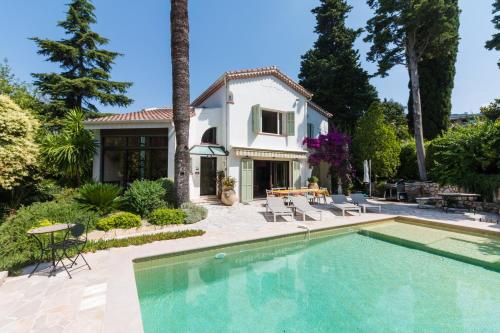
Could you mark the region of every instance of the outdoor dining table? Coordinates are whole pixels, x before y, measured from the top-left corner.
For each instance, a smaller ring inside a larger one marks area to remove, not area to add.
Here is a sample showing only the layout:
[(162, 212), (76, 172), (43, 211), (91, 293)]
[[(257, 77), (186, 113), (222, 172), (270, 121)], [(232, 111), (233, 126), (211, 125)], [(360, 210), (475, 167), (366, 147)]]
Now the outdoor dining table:
[(299, 195), (308, 194), (313, 194), (316, 196), (329, 195), (329, 194), (328, 190), (324, 189), (281, 189), (279, 190), (271, 190), (271, 193), (277, 196)]
[(443, 204), (443, 209), (447, 212), (450, 207), (450, 204), (455, 201), (462, 199), (464, 201), (464, 204), (469, 211), (472, 208), (474, 210), (472, 207), (467, 204), (465, 204), (465, 202), (471, 202), (475, 201), (479, 196), (480, 198), (480, 194), (470, 193), (460, 193), (448, 192), (445, 192), (437, 194), (442, 198)]
[[(29, 275), (30, 278), (38, 267), (40, 263), (41, 259), (46, 251), (50, 249), (51, 253), (51, 269), (49, 275), (50, 277), (56, 269), (56, 258), (54, 246), (55, 242), (54, 234), (57, 232), (64, 231), (68, 232), (75, 224), (55, 224), (53, 225), (47, 226), (30, 229), (27, 233), (28, 235), (33, 237), (38, 242), (40, 249), (40, 260), (37, 264), (33, 270)], [(50, 234), (50, 246), (45, 246), (40, 237), (40, 236)]]

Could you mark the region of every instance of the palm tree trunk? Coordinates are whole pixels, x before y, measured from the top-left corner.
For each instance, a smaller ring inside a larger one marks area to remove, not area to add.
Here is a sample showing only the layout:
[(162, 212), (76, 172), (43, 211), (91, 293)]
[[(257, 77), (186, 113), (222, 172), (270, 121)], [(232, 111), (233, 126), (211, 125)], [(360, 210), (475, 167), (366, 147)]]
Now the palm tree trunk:
[(173, 91), (173, 115), (176, 137), (176, 144), (174, 173), (175, 173), (176, 204), (180, 205), (185, 202), (189, 201), (189, 176), (190, 164), (189, 141), (190, 107), (189, 76), (189, 33), (188, 10), (188, 0), (171, 0), (170, 26), (171, 30), (171, 47), (172, 69)]
[(425, 163), (425, 150), (423, 134), (422, 116), (420, 90), (418, 68), (418, 61), (415, 48), (416, 39), (415, 36), (415, 32), (409, 32), (407, 36), (407, 45), (406, 49), (408, 66), (410, 77), (412, 98), (413, 100), (413, 107), (414, 113), (413, 117), (414, 123), (414, 133), (416, 144), (416, 150), (418, 167), (420, 179), (421, 180), (426, 182), (427, 178)]

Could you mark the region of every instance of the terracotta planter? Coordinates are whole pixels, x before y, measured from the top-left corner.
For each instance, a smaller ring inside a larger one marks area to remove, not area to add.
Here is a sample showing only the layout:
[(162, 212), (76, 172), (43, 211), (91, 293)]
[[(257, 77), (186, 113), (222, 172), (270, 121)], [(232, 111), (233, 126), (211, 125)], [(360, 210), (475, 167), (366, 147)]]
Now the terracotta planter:
[(238, 196), (236, 192), (234, 190), (230, 189), (228, 190), (224, 190), (221, 195), (221, 201), (224, 205), (229, 206), (231, 206), (235, 204), (238, 200)]
[(317, 183), (309, 183), (308, 188), (311, 189), (319, 189), (319, 187)]

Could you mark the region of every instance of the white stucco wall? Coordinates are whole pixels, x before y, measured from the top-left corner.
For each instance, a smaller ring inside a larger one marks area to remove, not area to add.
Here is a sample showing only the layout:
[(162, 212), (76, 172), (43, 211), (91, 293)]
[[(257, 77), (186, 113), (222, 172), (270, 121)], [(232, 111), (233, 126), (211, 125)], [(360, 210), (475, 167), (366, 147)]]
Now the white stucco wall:
[[(228, 84), (229, 92), (233, 94), (233, 100), (234, 104), (228, 104), (228, 144), (229, 148), (236, 147), (246, 147), (275, 150), (299, 151), (303, 151), (302, 141), (307, 132), (305, 103), (306, 101), (305, 97), (296, 92), (285, 84), (280, 80), (271, 76), (253, 78), (232, 80)], [(251, 107), (256, 104), (260, 104), (262, 108), (268, 108), (287, 112), (295, 111), (295, 136), (288, 136), (261, 134), (254, 134), (252, 128), (252, 118)]]
[[(326, 134), (328, 131), (328, 118), (321, 114), (310, 106), (308, 106), (307, 109), (307, 123), (309, 123), (313, 125), (313, 137), (316, 137), (321, 134)], [(307, 131), (306, 134), (307, 136)]]

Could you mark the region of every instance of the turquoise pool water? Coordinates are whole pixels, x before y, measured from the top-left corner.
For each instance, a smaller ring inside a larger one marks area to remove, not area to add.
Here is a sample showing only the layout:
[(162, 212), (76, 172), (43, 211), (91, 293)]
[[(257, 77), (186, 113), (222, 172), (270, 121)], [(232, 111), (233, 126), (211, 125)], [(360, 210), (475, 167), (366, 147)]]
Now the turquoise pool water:
[[(160, 332), (421, 332), (500, 332), (500, 273), (451, 259), (375, 239), (353, 232), (317, 237), (307, 241), (298, 239), (282, 241), (269, 241), (262, 243), (136, 263), (136, 279), (144, 329), (145, 333)], [(216, 252), (227, 252), (224, 259), (214, 259)]]

